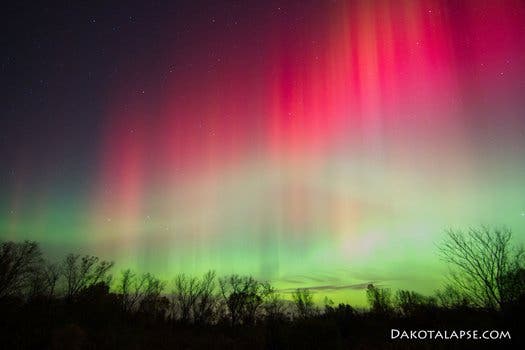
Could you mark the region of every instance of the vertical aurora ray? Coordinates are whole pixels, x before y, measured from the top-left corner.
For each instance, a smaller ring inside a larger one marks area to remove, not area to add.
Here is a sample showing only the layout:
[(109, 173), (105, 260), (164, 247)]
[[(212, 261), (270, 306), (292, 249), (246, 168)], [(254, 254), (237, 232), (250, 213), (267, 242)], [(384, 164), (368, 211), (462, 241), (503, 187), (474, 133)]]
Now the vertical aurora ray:
[[(445, 227), (484, 224), (510, 226), (522, 242), (525, 237), (525, 184), (525, 125), (522, 92), (525, 80), (525, 6), (519, 1), (360, 1), (316, 2), (288, 8), (288, 16), (272, 8), (262, 12), (254, 25), (244, 23), (245, 32), (205, 31), (194, 42), (186, 38), (187, 52), (182, 58), (169, 35), (159, 37), (158, 51), (118, 63), (120, 71), (108, 87), (103, 130), (95, 137), (93, 174), (85, 174), (90, 190), (77, 197), (75, 219), (60, 221), (65, 209), (59, 196), (52, 194), (36, 198), (24, 189), (30, 178), (21, 166), (19, 182), (9, 184), (5, 206), (13, 212), (0, 221), (8, 237), (25, 237), (23, 231), (40, 232), (31, 237), (45, 242), (56, 228), (74, 222), (73, 229), (59, 228), (62, 235), (86, 249), (115, 259), (121, 266), (128, 265), (168, 277), (179, 271), (198, 273), (213, 267), (220, 273), (248, 273), (273, 280), (279, 287), (341, 286), (375, 281), (387, 285), (429, 292), (437, 287), (442, 269), (433, 249)], [(363, 299), (346, 289), (327, 289), (324, 294), (358, 303)], [(170, 20), (160, 26), (170, 34)], [(32, 184), (36, 189), (46, 184)]]

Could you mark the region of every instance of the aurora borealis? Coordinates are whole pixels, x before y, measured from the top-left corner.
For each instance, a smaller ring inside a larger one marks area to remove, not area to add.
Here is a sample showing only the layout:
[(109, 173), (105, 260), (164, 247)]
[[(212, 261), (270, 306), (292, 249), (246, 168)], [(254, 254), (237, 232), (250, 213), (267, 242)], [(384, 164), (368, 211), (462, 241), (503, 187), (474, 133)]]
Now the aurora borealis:
[(517, 241), (525, 241), (525, 3), (517, 1), (335, 1), (235, 1), (127, 2), (86, 6), (65, 5), (13, 5), (5, 22), (7, 36), (2, 56), (2, 94), (0, 239), (35, 239), (57, 258), (71, 251), (87, 252), (117, 261), (117, 267), (131, 267), (169, 278), (178, 272), (201, 273), (211, 268), (221, 273), (244, 273), (271, 280), (280, 288), (310, 287), (324, 295), (359, 303), (363, 300), (362, 286), (369, 282), (430, 292), (438, 288), (444, 268), (434, 249), (445, 228), (484, 224), (510, 226)]

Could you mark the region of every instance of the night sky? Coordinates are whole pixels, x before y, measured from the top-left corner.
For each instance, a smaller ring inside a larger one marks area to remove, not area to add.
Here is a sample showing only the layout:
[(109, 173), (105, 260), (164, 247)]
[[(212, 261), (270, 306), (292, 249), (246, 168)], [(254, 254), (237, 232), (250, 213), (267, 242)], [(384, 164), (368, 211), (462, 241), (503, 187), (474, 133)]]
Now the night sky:
[(129, 267), (170, 278), (178, 272), (197, 273), (214, 268), (219, 274), (244, 273), (271, 280), (281, 289), (309, 287), (340, 300), (361, 303), (368, 282), (429, 292), (439, 287), (445, 269), (435, 252), (445, 228), (484, 224), (511, 227), (517, 241), (525, 241), (525, 3), (521, 1), (377, 1), (157, 1), (15, 2), (2, 9), (0, 172), (0, 239), (37, 241), (56, 260), (70, 252), (89, 253), (117, 261), (117, 269)]

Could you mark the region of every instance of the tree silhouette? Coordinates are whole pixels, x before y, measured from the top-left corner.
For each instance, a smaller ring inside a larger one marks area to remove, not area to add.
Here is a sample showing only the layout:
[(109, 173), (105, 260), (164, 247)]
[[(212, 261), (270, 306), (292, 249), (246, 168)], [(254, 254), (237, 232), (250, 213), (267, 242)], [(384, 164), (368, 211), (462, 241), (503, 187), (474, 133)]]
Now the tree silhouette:
[(31, 298), (41, 297), (50, 298), (54, 297), (55, 293), (56, 286), (60, 277), (60, 270), (58, 265), (42, 261), (40, 266), (37, 267), (32, 275), (29, 286), (28, 291), (28, 296)]
[(407, 290), (397, 290), (394, 296), (394, 306), (400, 311), (402, 315), (407, 316), (411, 316), (415, 315), (419, 311), (425, 311), (426, 308), (430, 307), (434, 307), (437, 303), (435, 298), (431, 297), (428, 297), (416, 292)]
[(59, 280), (61, 272), (59, 265), (55, 264), (46, 263), (42, 269), (42, 273), (44, 277), (44, 281), (46, 288), (48, 294), (46, 295), (50, 298), (54, 297), (57, 284)]
[(392, 310), (391, 293), (390, 289), (386, 288), (379, 288), (373, 285), (374, 284), (369, 284), (366, 291), (368, 301), (371, 307), (372, 312), (378, 314), (385, 315), (389, 314)]
[(215, 299), (214, 294), (216, 287), (216, 275), (215, 271), (208, 271), (204, 275), (200, 281), (200, 286), (196, 300), (193, 304), (192, 308), (194, 323), (199, 325), (208, 324), (212, 322), (214, 315), (215, 303)]
[(263, 303), (267, 288), (261, 283), (250, 276), (241, 276), (233, 274), (229, 276), (219, 279), (219, 283), (221, 294), (229, 313), (232, 327), (241, 323), (248, 324), (254, 324), (258, 309)]
[(24, 290), (30, 286), (39, 267), (43, 261), (42, 254), (38, 244), (32, 241), (26, 241), (21, 243), (7, 242), (0, 243), (0, 298), (13, 295), (21, 294)]
[(191, 315), (192, 310), (195, 308), (195, 304), (200, 293), (199, 294), (201, 286), (198, 278), (194, 277), (188, 277), (186, 274), (182, 273), (177, 275), (174, 281), (175, 287), (173, 291), (173, 303), (176, 308), (180, 314), (180, 318), (181, 322), (185, 323), (189, 323)]
[(109, 270), (113, 267), (113, 262), (101, 261), (98, 257), (86, 255), (80, 258), (80, 255), (72, 254), (68, 254), (63, 263), (62, 270), (66, 283), (66, 295), (67, 299), (71, 299), (90, 286), (102, 282), (109, 285), (111, 280), (111, 275), (109, 275)]
[(447, 238), (439, 247), (441, 258), (451, 265), (450, 282), (451, 286), (476, 306), (494, 309), (501, 309), (515, 301), (522, 292), (517, 273), (524, 265), (524, 252), (522, 248), (515, 247), (511, 243), (512, 232), (507, 228), (499, 229), (493, 229), (483, 226), (478, 228), (471, 228), (466, 231), (450, 229), (446, 231)]
[(292, 298), (298, 314), (299, 318), (307, 318), (312, 316), (315, 312), (315, 308), (313, 300), (313, 296), (312, 292), (308, 289), (304, 288), (297, 288), (292, 294)]
[(130, 313), (136, 311), (137, 308), (140, 301), (144, 296), (147, 278), (143, 275), (139, 277), (130, 269), (126, 269), (121, 272), (121, 276), (117, 284), (116, 290), (119, 294), (119, 298), (122, 310), (126, 313)]
[(436, 291), (435, 293), (437, 300), (439, 306), (445, 308), (452, 309), (465, 308), (471, 306), (471, 302), (467, 296), (456, 288), (449, 284), (442, 289)]
[(336, 307), (333, 306), (333, 301), (327, 300), (325, 303), (325, 316), (334, 319), (338, 326), (340, 334), (344, 337), (348, 337), (351, 331), (352, 324), (356, 321), (356, 316), (357, 314), (355, 309), (349, 305), (341, 303)]
[(286, 317), (285, 313), (286, 309), (286, 306), (283, 299), (282, 295), (276, 292), (275, 288), (268, 284), (265, 287), (267, 288), (266, 292), (266, 300), (263, 306), (265, 313), (267, 319), (273, 321), (280, 320), (284, 320)]
[(169, 305), (169, 300), (164, 296), (162, 294), (166, 285), (165, 282), (156, 277), (152, 273), (147, 273), (141, 276), (143, 286), (141, 289), (142, 294), (139, 300), (138, 310), (142, 313), (150, 316), (155, 320), (164, 319)]
[(272, 291), (271, 285), (267, 282), (257, 282), (256, 284), (252, 284), (248, 291), (246, 301), (245, 312), (243, 316), (243, 321), (245, 324), (252, 325), (255, 323), (262, 305), (265, 303), (267, 297)]

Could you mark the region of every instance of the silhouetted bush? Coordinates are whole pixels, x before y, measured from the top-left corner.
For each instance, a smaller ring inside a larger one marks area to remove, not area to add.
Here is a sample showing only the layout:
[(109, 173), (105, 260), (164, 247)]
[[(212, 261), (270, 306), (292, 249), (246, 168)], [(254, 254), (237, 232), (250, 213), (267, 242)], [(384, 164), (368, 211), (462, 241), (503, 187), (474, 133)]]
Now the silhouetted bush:
[(313, 301), (313, 295), (309, 289), (300, 288), (295, 290), (292, 294), (292, 298), (295, 306), (298, 317), (305, 319), (311, 317), (315, 314), (317, 310), (316, 311), (315, 305)]
[(377, 315), (389, 315), (392, 313), (393, 309), (391, 297), (391, 293), (390, 289), (386, 288), (379, 288), (373, 285), (374, 284), (369, 284), (366, 291), (368, 301), (370, 305), (372, 312)]

